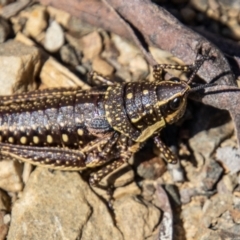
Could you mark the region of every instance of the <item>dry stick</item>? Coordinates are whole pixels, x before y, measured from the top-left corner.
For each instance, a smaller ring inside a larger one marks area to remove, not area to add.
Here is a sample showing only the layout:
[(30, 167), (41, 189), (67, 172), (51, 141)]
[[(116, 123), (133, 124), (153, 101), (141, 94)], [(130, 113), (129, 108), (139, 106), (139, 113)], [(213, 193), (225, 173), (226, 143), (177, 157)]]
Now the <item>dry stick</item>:
[(137, 37), (133, 30), (130, 26), (116, 10), (111, 6), (107, 0), (102, 0), (102, 1), (112, 12), (117, 18), (126, 28), (136, 45), (137, 45), (145, 57), (150, 66), (154, 67), (153, 66), (158, 64), (151, 54), (151, 53), (146, 50), (143, 46), (140, 41)]

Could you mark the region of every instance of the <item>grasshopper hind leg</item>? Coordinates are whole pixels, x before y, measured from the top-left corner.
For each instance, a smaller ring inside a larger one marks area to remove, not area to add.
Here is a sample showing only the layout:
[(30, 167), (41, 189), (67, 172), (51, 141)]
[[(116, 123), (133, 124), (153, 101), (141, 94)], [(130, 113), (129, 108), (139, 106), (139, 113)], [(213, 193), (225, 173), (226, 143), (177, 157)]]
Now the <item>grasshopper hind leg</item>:
[(175, 164), (178, 162), (178, 159), (176, 155), (165, 145), (159, 137), (160, 136), (156, 136), (154, 139), (155, 144), (164, 158), (168, 163)]

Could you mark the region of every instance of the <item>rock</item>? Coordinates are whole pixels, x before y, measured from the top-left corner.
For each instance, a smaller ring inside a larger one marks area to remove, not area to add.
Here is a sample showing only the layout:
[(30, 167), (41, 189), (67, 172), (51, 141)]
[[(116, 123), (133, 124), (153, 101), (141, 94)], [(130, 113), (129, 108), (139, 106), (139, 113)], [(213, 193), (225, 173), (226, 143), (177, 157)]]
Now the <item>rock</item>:
[(217, 190), (219, 194), (229, 194), (233, 193), (234, 190), (238, 184), (238, 181), (237, 174), (232, 175), (228, 174), (226, 175), (223, 176), (223, 177), (217, 185)]
[(227, 210), (232, 208), (232, 195), (230, 194), (218, 194), (214, 196), (209, 200), (205, 202), (202, 211), (203, 209), (203, 218), (207, 217), (207, 218), (211, 217), (213, 222), (214, 220), (220, 216)]
[(123, 68), (118, 70), (117, 70), (115, 74), (115, 76), (119, 78), (120, 79), (121, 79), (125, 82), (130, 82), (132, 79), (132, 77), (130, 73), (129, 74), (129, 69), (125, 68)]
[(154, 196), (154, 194), (156, 190), (154, 185), (155, 183), (155, 181), (151, 180), (145, 180), (141, 182), (142, 195), (144, 199), (148, 201), (152, 201)]
[[(126, 195), (117, 199), (114, 203), (114, 221), (113, 216), (102, 200), (94, 193), (86, 182), (82, 180), (77, 172), (67, 172), (55, 171), (52, 173), (45, 169), (39, 167), (32, 173), (20, 199), (15, 202), (12, 211), (12, 219), (8, 236), (8, 240), (15, 239), (67, 239), (97, 239), (110, 239), (143, 239), (147, 236), (150, 236), (159, 222), (160, 216), (160, 211), (152, 204), (145, 202), (134, 200), (135, 196)], [(114, 223), (116, 219), (117, 228)]]
[(118, 62), (123, 65), (127, 65), (128, 66), (135, 57), (140, 54), (140, 51), (132, 44), (118, 36), (119, 35), (111, 34), (112, 38), (111, 38), (116, 47), (119, 52)]
[[(18, 14), (22, 9), (26, 8), (26, 6), (32, 1), (30, 0), (14, 1), (14, 2), (11, 0), (0, 0), (1, 3), (1, 1), (5, 4), (3, 5), (8, 4), (8, 5), (2, 8), (0, 6), (0, 14), (3, 18), (8, 19)], [(11, 3), (11, 4), (8, 3), (12, 2)]]
[(81, 58), (80, 54), (77, 54), (75, 49), (69, 45), (65, 45), (61, 47), (60, 51), (60, 55), (63, 62), (70, 65), (75, 66), (79, 65)]
[(113, 198), (116, 199), (117, 199), (127, 196), (139, 195), (141, 194), (141, 190), (140, 189), (135, 182), (133, 182), (127, 185), (128, 186), (120, 187), (116, 188), (116, 190), (114, 192)]
[(109, 236), (114, 236), (114, 239), (122, 239), (121, 233), (115, 226), (112, 218), (103, 202), (92, 192), (87, 183), (82, 180), (77, 172), (65, 172), (57, 171), (50, 173), (47, 169), (41, 168), (37, 168), (32, 174), (24, 190), (22, 197), (14, 205), (12, 211), (12, 220), (9, 231), (8, 239), (65, 239), (76, 239), (81, 236), (81, 239), (95, 239), (95, 235), (100, 239), (108, 239)]
[(136, 200), (132, 197), (124, 198), (117, 199), (114, 203), (114, 212), (116, 216), (116, 220), (118, 228), (120, 229), (125, 239), (145, 239), (153, 234), (156, 227), (159, 224), (159, 220), (161, 216), (160, 210), (150, 203), (143, 200), (139, 201)]
[(23, 186), (22, 180), (21, 178), (23, 166), (18, 162), (17, 161), (3, 160), (4, 161), (0, 161), (0, 188), (6, 191), (13, 192), (18, 192), (22, 190)]
[(191, 5), (196, 9), (201, 12), (205, 12), (207, 10), (208, 6), (208, 0), (191, 0)]
[(89, 86), (77, 77), (68, 69), (62, 65), (53, 58), (50, 57), (44, 64), (41, 70), (40, 75), (41, 80), (45, 87), (74, 87), (78, 86), (82, 88), (83, 89), (89, 89)]
[(181, 214), (181, 218), (183, 222), (184, 229), (186, 229), (186, 239), (198, 239), (194, 237), (197, 234), (199, 223), (202, 217), (202, 206), (199, 204), (201, 203), (194, 203), (189, 206), (183, 208)]
[(0, 17), (0, 43), (1, 43), (5, 42), (7, 38), (10, 33), (10, 26), (8, 22), (4, 19)]
[(137, 81), (142, 80), (149, 74), (148, 64), (147, 63), (141, 55), (137, 55), (132, 59), (131, 60), (129, 64), (129, 69), (133, 76), (133, 81)]
[(216, 154), (217, 159), (222, 162), (227, 171), (230, 171), (231, 174), (238, 173), (236, 172), (240, 171), (240, 154), (239, 149), (236, 149), (230, 146), (226, 146), (224, 147), (218, 148)]
[(239, 9), (237, 9), (231, 8), (233, 9), (229, 9), (228, 13), (227, 13), (230, 18), (237, 18), (239, 15)]
[(25, 161), (22, 175), (22, 179), (24, 183), (25, 185), (26, 183), (27, 182), (32, 171), (34, 167), (32, 164), (26, 162)]
[(166, 170), (166, 164), (162, 158), (158, 157), (152, 153), (151, 148), (147, 148), (143, 150), (141, 150), (135, 154), (133, 159), (134, 159), (133, 163), (135, 167), (137, 170), (137, 174), (141, 177), (145, 179), (150, 179), (155, 180), (163, 175), (163, 174)]
[(234, 209), (230, 210), (230, 213), (232, 218), (235, 223), (240, 224), (240, 210), (238, 209)]
[(25, 30), (26, 34), (36, 39), (47, 27), (48, 23), (47, 20), (47, 16), (46, 7), (42, 6), (36, 6), (30, 13), (28, 19), (25, 26)]
[(196, 234), (194, 239), (203, 240), (218, 240), (222, 239), (220, 234), (216, 231), (205, 228), (204, 228), (200, 226), (198, 229), (198, 233), (197, 236)]
[(78, 42), (75, 47), (83, 52), (83, 61), (93, 60), (95, 57), (99, 56), (101, 51), (102, 51), (103, 46), (102, 45), (102, 41), (101, 37), (98, 32), (95, 31), (82, 37)]
[(218, 164), (215, 160), (211, 160), (210, 162), (205, 165), (203, 169), (201, 174), (200, 174), (198, 178), (201, 186), (202, 186), (204, 190), (209, 191), (207, 190), (212, 190), (215, 185), (219, 179), (221, 175), (223, 172), (223, 170), (219, 163)]
[(16, 41), (9, 41), (0, 45), (0, 70), (1, 82), (0, 95), (4, 95), (11, 94), (17, 90), (22, 91), (32, 90), (36, 88), (35, 78), (36, 78), (40, 68), (41, 64), (41, 58), (40, 53), (38, 49), (34, 47), (30, 47)]
[[(204, 130), (197, 133), (191, 138), (189, 140), (189, 144), (192, 150), (197, 161), (197, 162), (202, 163), (202, 157), (204, 157), (205, 161), (207, 160), (223, 140), (225, 139), (233, 133), (233, 125), (231, 121), (217, 127), (211, 128), (208, 130)], [(196, 124), (196, 127), (200, 126)]]
[(64, 34), (63, 30), (59, 24), (55, 21), (52, 21), (50, 25), (46, 31), (46, 33), (44, 41), (44, 45), (45, 49), (49, 51), (50, 52), (57, 52), (63, 45), (65, 40), (64, 38)]
[(168, 171), (170, 171), (173, 181), (174, 182), (184, 182), (185, 180), (185, 175), (184, 170), (181, 165), (179, 160), (176, 164), (170, 164), (169, 162), (168, 167)]
[(95, 57), (93, 60), (92, 65), (93, 70), (103, 75), (104, 76), (110, 76), (112, 75), (114, 70), (113, 66), (112, 66), (107, 62), (103, 59), (99, 57)]
[(52, 19), (56, 20), (56, 22), (57, 22), (65, 28), (69, 27), (68, 26), (69, 21), (71, 17), (69, 13), (66, 12), (55, 8), (50, 6), (48, 6), (47, 9), (47, 11), (51, 18)]
[(2, 7), (11, 3), (13, 1), (11, 0), (0, 0), (0, 6)]
[(216, 227), (219, 229), (227, 231), (228, 229), (232, 228), (235, 224), (232, 218), (231, 214), (229, 210), (225, 211), (227, 212), (224, 212), (218, 220)]
[(191, 201), (191, 197), (192, 197), (198, 194), (198, 191), (194, 188), (184, 188), (180, 190), (180, 194), (181, 202), (182, 204), (186, 204), (190, 202)]
[(94, 26), (89, 24), (85, 21), (85, 22), (83, 21), (79, 18), (72, 16), (71, 17), (69, 20), (67, 28), (70, 31), (68, 32), (77, 33), (78, 36), (83, 36), (91, 33), (92, 32), (97, 30), (98, 29)]

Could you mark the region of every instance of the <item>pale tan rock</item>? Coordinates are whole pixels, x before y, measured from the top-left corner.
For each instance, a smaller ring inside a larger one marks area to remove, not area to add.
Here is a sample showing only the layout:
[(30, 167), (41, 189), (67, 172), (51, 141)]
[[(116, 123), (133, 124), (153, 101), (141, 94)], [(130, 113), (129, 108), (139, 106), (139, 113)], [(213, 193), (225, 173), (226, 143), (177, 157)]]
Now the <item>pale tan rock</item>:
[(136, 182), (132, 182), (132, 183), (126, 186), (122, 187), (118, 187), (114, 192), (113, 198), (116, 199), (117, 199), (127, 196), (133, 196), (140, 195), (141, 193), (141, 189), (137, 186)]
[(159, 223), (159, 220), (161, 216), (160, 210), (150, 203), (143, 201), (145, 200), (139, 201), (134, 199), (134, 197), (128, 197), (121, 198), (116, 200), (113, 206), (117, 225), (123, 234), (125, 239), (140, 239), (138, 240), (145, 239), (152, 235), (156, 227)]
[(52, 21), (50, 25), (46, 31), (46, 33), (44, 41), (44, 45), (45, 49), (51, 52), (57, 52), (63, 45), (65, 40), (64, 37), (64, 33), (62, 28), (56, 21)]
[(94, 58), (94, 59), (92, 63), (92, 66), (93, 70), (105, 76), (109, 76), (113, 74), (114, 69), (113, 66), (112, 66), (107, 62), (103, 59), (99, 57), (98, 57)]
[(71, 17), (69, 13), (66, 12), (55, 8), (50, 6), (47, 7), (47, 12), (48, 12), (51, 18), (55, 20), (64, 27), (67, 28), (68, 26), (69, 21)]
[(50, 173), (47, 169), (41, 168), (37, 168), (31, 176), (24, 190), (22, 197), (14, 204), (12, 212), (12, 219), (9, 232), (8, 239), (33, 239), (37, 240), (48, 239), (77, 239), (80, 235), (83, 240), (96, 239), (108, 239), (110, 235), (115, 239), (123, 239), (122, 235), (114, 225), (112, 217), (109, 213), (107, 208), (101, 200), (92, 192), (87, 183), (83, 181), (77, 172), (65, 172), (57, 171)]
[(187, 229), (186, 234), (186, 238), (189, 239), (194, 239), (194, 236), (197, 234), (198, 230), (198, 226), (200, 223), (202, 216), (202, 208), (200, 204), (201, 203), (194, 203), (184, 208), (181, 213), (181, 218), (183, 222), (184, 229)]
[(26, 184), (29, 178), (34, 166), (31, 164), (26, 162), (25, 161), (22, 175), (22, 179), (24, 183), (25, 184)]
[(138, 54), (130, 61), (129, 65), (129, 69), (133, 76), (133, 81), (143, 80), (143, 78), (147, 76), (149, 72), (148, 65), (146, 61), (144, 59), (140, 54)]
[(4, 160), (2, 161), (0, 161), (0, 188), (1, 188), (6, 191), (11, 192), (18, 192), (22, 190), (23, 186), (22, 180), (21, 178), (23, 165), (16, 161)]
[[(113, 186), (116, 188), (113, 193), (115, 195), (112, 197), (116, 198), (122, 195), (132, 195), (137, 192), (139, 193), (139, 188), (134, 184), (136, 183), (132, 183), (135, 177), (134, 172), (129, 164), (125, 163), (119, 168), (114, 171), (103, 178), (99, 183), (103, 188), (103, 189), (97, 187), (93, 187), (93, 189), (96, 193), (104, 198), (105, 198), (107, 202), (109, 199), (109, 195), (106, 190), (108, 190), (109, 186)], [(130, 184), (126, 187), (124, 187), (128, 184)]]
[(140, 55), (140, 51), (132, 44), (118, 36), (119, 35), (112, 34), (112, 38), (111, 38), (116, 47), (120, 54), (118, 58), (119, 63), (123, 65), (129, 65), (132, 59), (134, 59), (139, 53)]
[(65, 67), (59, 63), (53, 58), (50, 57), (44, 64), (41, 71), (40, 76), (42, 82), (45, 86), (46, 87), (50, 88), (57, 87), (74, 87), (78, 86), (83, 88), (84, 89), (89, 89), (90, 87), (78, 78)]
[(38, 49), (34, 47), (30, 47), (16, 41), (9, 41), (0, 45), (0, 70), (1, 82), (0, 95), (4, 95), (11, 94), (17, 90), (20, 91), (32, 90), (36, 87), (35, 78), (40, 70), (41, 62), (40, 53)]
[(28, 46), (35, 46), (35, 45), (34, 41), (29, 38), (25, 35), (20, 32), (19, 31), (16, 35), (15, 40), (24, 44)]
[(75, 47), (79, 47), (77, 48), (82, 51), (84, 56), (83, 61), (92, 60), (97, 56), (99, 55), (102, 49), (102, 40), (98, 32), (95, 31), (83, 37), (79, 40), (79, 44)]
[(25, 32), (30, 36), (34, 38), (35, 38), (40, 34), (46, 29), (48, 24), (47, 20), (47, 16), (46, 7), (42, 6), (37, 6), (37, 7), (33, 9), (33, 10), (29, 15), (28, 19), (25, 26)]

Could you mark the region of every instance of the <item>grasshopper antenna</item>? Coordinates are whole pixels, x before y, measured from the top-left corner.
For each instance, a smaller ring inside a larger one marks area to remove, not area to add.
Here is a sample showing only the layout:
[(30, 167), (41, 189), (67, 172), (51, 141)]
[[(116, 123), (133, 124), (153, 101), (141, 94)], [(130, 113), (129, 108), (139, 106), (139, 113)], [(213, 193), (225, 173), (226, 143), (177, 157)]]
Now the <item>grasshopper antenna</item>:
[(190, 85), (195, 77), (200, 68), (206, 60), (214, 59), (214, 57), (210, 56), (209, 55), (211, 49), (208, 49), (205, 54), (200, 56), (200, 59), (197, 59), (195, 62), (192, 67), (193, 69), (193, 71), (187, 82)]

